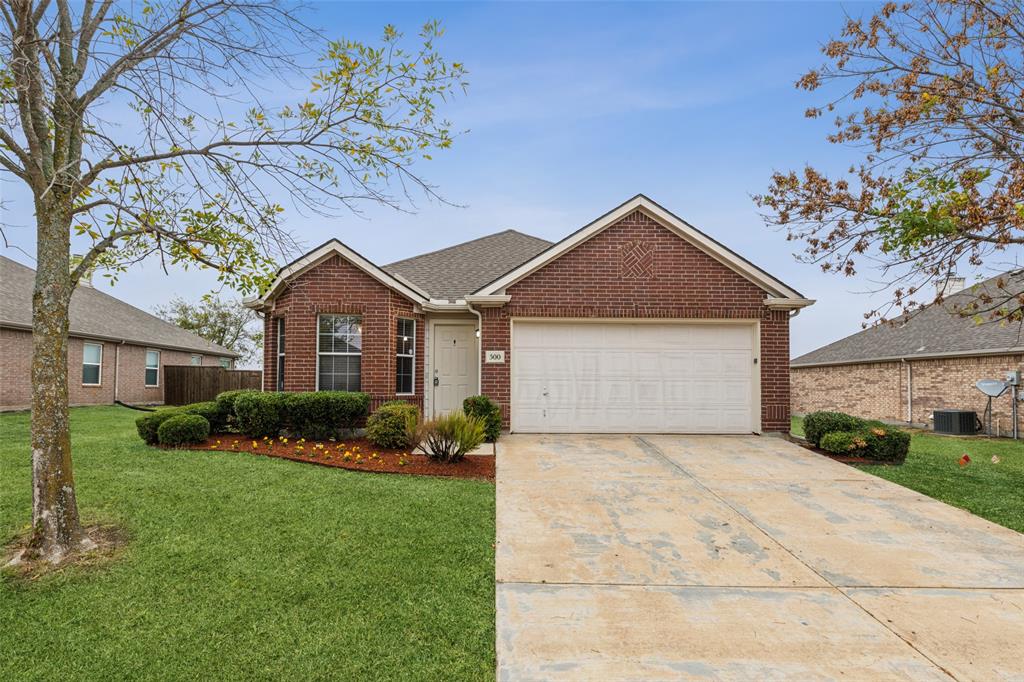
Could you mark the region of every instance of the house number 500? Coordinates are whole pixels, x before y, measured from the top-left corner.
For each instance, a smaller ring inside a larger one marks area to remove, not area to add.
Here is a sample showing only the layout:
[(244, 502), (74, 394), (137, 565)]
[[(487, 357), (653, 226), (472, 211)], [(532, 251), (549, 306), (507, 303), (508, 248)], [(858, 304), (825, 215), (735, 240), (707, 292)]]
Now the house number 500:
[(505, 351), (501, 350), (489, 350), (485, 352), (485, 363), (505, 363)]

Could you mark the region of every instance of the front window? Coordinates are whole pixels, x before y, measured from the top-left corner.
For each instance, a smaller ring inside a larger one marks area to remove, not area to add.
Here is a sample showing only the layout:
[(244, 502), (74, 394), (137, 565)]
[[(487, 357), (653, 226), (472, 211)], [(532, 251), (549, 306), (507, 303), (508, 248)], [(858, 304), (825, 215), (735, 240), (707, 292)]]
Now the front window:
[(397, 319), (396, 357), (396, 394), (414, 394), (415, 337), (415, 320), (409, 319)]
[(202, 366), (203, 355), (193, 354), (190, 359), (190, 364), (194, 366)]
[(321, 315), (318, 319), (318, 390), (359, 391), (361, 386), (361, 354), (362, 338), (360, 317), (349, 315)]
[(84, 343), (83, 348), (82, 381), (83, 385), (100, 385), (101, 381), (102, 351), (103, 349), (102, 344), (88, 343)]
[(284, 318), (277, 318), (277, 372), (276, 379), (278, 391), (284, 391), (285, 369), (285, 322)]
[(160, 351), (154, 350), (148, 350), (146, 353), (145, 378), (145, 386), (150, 387), (155, 387), (159, 386)]

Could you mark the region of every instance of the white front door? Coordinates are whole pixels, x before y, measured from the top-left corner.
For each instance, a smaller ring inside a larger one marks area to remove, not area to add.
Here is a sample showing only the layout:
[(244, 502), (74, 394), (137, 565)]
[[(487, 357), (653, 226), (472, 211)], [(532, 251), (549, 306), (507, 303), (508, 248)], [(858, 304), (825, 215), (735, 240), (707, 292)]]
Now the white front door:
[(754, 355), (756, 324), (692, 323), (514, 321), (512, 336), (512, 430), (520, 432), (640, 433), (749, 433), (760, 429), (756, 405), (757, 368)]
[(477, 347), (474, 325), (456, 324), (439, 324), (434, 326), (433, 353), (434, 368), (433, 385), (433, 410), (435, 417), (457, 410), (461, 410), (464, 399), (478, 393), (477, 382)]

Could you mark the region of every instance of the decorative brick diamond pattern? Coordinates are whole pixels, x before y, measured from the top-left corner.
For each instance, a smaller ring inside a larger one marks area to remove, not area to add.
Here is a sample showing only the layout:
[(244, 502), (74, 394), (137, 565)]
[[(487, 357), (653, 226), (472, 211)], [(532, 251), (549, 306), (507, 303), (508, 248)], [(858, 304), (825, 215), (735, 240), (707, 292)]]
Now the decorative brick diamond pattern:
[(638, 280), (645, 281), (654, 278), (654, 248), (646, 242), (638, 241), (628, 241), (623, 244), (620, 253), (620, 276), (626, 280)]

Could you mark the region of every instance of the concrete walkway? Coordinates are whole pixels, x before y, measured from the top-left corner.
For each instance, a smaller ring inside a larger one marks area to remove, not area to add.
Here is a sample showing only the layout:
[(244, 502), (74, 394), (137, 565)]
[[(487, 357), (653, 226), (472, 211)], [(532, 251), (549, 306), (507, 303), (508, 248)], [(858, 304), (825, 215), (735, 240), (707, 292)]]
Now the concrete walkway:
[(1024, 536), (776, 438), (696, 436), (516, 436), (503, 440), (497, 471), (497, 647), (499, 680), (802, 679), (1024, 679)]

